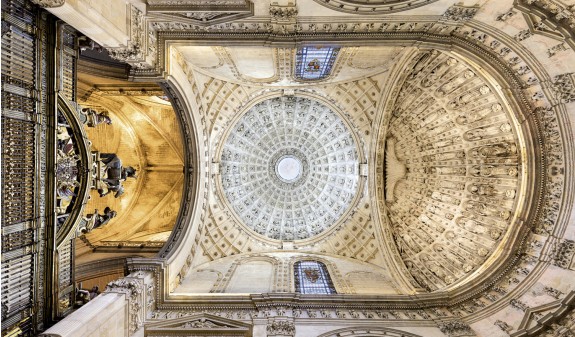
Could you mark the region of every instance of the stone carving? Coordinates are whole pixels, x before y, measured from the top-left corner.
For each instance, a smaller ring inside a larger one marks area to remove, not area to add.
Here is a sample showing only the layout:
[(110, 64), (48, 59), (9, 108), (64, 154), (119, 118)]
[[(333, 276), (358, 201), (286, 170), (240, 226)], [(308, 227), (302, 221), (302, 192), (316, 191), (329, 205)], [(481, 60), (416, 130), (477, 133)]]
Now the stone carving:
[(267, 325), (266, 329), (268, 336), (272, 337), (273, 336), (282, 336), (286, 337), (295, 335), (295, 325), (293, 321), (283, 321), (275, 320)]
[(552, 87), (555, 92), (556, 98), (563, 103), (575, 102), (575, 73), (566, 73), (568, 74), (563, 74), (555, 76), (553, 80), (553, 84)]
[(97, 160), (93, 164), (93, 188), (97, 189), (101, 198), (115, 191), (114, 197), (117, 198), (124, 194), (124, 188), (122, 183), (128, 178), (137, 179), (136, 170), (131, 166), (124, 166), (120, 158), (114, 153), (104, 153), (94, 152), (93, 154)]
[(451, 337), (475, 336), (476, 335), (470, 327), (469, 325), (462, 321), (458, 320), (448, 321), (439, 323), (438, 326), (441, 332), (445, 334), (446, 336)]
[(505, 21), (510, 18), (514, 16), (516, 13), (516, 11), (512, 8), (511, 8), (506, 12), (497, 16), (496, 20), (499, 21)]
[(522, 41), (532, 36), (534, 34), (528, 29), (524, 30), (522, 30), (514, 36), (514, 39), (518, 41)]
[(98, 209), (95, 209), (94, 213), (88, 214), (84, 220), (85, 226), (80, 226), (79, 231), (85, 234), (90, 232), (94, 229), (98, 228), (110, 222), (112, 218), (116, 217), (117, 212), (112, 210), (109, 206), (104, 209), (104, 214), (100, 215)]
[(496, 320), (494, 324), (494, 325), (498, 326), (501, 330), (507, 333), (508, 333), (513, 329), (509, 324), (505, 322), (500, 320)]
[(282, 6), (275, 2), (271, 2), (269, 12), (272, 19), (280, 22), (283, 21), (291, 21), (295, 19), (298, 13), (297, 7), (296, 7), (295, 3), (289, 2), (287, 6)]
[(550, 58), (556, 55), (557, 53), (569, 50), (565, 43), (561, 43), (552, 47), (547, 50), (548, 57), (550, 57)]
[[(501, 101), (484, 81), (476, 76), (474, 71), (461, 62), (435, 51), (422, 53), (414, 57), (411, 70), (397, 96), (389, 124), (388, 140), (393, 138), (396, 158), (405, 164), (406, 174), (395, 189), (394, 197), (387, 205), (396, 246), (409, 271), (419, 284), (426, 289), (437, 289), (453, 283), (473, 270), (487, 257), (497, 241), (503, 236), (513, 213), (511, 201), (516, 198), (516, 187), (520, 170), (517, 147), (514, 140), (511, 124), (503, 121), (506, 117)], [(458, 216), (454, 216), (451, 206), (460, 209)]]
[(201, 318), (201, 319), (184, 323), (181, 327), (181, 328), (188, 329), (202, 329), (221, 328), (230, 328), (230, 326), (225, 325), (216, 323), (205, 318)]
[[(574, 44), (575, 30), (575, 12), (573, 6), (569, 6), (559, 1), (549, 0), (522, 0), (514, 3), (514, 7), (524, 13), (527, 21), (535, 28), (533, 33), (541, 32), (549, 36), (549, 29), (537, 29), (541, 25), (548, 26), (542, 22), (545, 20), (554, 28), (552, 34), (561, 39), (565, 39), (568, 44), (573, 48)], [(534, 21), (539, 20), (539, 22)]]
[(112, 120), (109, 116), (108, 111), (98, 112), (96, 110), (89, 108), (83, 108), (81, 113), (86, 115), (86, 124), (90, 127), (95, 127), (98, 125), (103, 124), (110, 125), (112, 124)]
[(472, 19), (476, 14), (479, 7), (475, 6), (469, 7), (457, 4), (449, 7), (442, 17), (447, 20), (456, 21), (466, 21)]
[[(140, 64), (142, 60), (144, 60), (146, 53), (144, 44), (147, 43), (146, 37), (144, 34), (144, 13), (136, 7), (132, 5), (130, 8), (130, 40), (126, 48), (107, 48), (110, 57), (122, 62), (129, 62), (135, 65)], [(150, 65), (144, 65), (144, 67), (148, 67)]]
[(546, 286), (544, 286), (543, 291), (550, 296), (556, 299), (559, 299), (564, 293), (552, 287)]
[(65, 4), (65, 0), (30, 0), (34, 3), (42, 7), (47, 8), (53, 8), (62, 6)]
[(524, 312), (530, 307), (521, 301), (516, 299), (512, 299), (510, 302), (511, 307), (516, 308), (514, 309), (520, 310)]
[(386, 200), (391, 201), (394, 199), (393, 195), (395, 187), (399, 180), (403, 178), (406, 174), (406, 170), (405, 165), (398, 160), (395, 154), (395, 139), (391, 138), (387, 140), (386, 149)]
[(558, 246), (554, 254), (554, 264), (564, 269), (568, 269), (572, 267), (575, 256), (575, 241), (566, 239), (565, 238)]
[(129, 333), (132, 334), (142, 326), (142, 318), (143, 316), (142, 311), (145, 307), (143, 300), (143, 294), (144, 288), (142, 280), (124, 278), (108, 283), (105, 292), (125, 293), (129, 303), (128, 305)]

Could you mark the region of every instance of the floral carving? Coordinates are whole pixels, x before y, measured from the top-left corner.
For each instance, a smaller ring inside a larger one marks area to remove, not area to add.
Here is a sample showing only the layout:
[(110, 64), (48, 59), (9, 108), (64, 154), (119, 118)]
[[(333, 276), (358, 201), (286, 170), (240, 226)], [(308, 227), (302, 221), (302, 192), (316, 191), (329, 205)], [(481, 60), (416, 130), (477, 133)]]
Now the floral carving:
[(453, 320), (451, 321), (443, 322), (438, 325), (440, 331), (449, 337), (477, 336), (475, 334), (468, 324), (462, 321), (458, 320)]
[(266, 329), (268, 336), (294, 336), (295, 334), (295, 325), (293, 321), (274, 321), (268, 324)]

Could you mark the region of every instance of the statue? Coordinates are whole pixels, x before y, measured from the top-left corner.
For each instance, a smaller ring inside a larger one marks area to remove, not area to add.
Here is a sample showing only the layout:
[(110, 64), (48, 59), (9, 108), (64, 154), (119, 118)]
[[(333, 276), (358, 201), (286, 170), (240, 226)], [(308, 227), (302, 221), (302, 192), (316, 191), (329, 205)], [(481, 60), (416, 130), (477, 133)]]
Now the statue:
[(102, 112), (98, 113), (98, 112), (92, 109), (88, 108), (81, 109), (83, 110), (81, 111), (87, 116), (87, 120), (86, 124), (90, 127), (95, 127), (100, 124), (112, 125), (112, 120), (109, 116), (107, 112)]
[(76, 289), (76, 298), (77, 296), (76, 303), (77, 305), (81, 306), (93, 299), (100, 294), (99, 288), (98, 286), (94, 286), (91, 290), (80, 289)]
[(110, 207), (106, 207), (104, 210), (104, 214), (100, 215), (96, 208), (94, 214), (89, 214), (87, 218), (85, 218), (86, 222), (86, 226), (80, 229), (82, 233), (87, 233), (93, 230), (106, 224), (113, 218), (117, 216), (117, 212), (110, 209)]
[(101, 197), (115, 191), (115, 198), (117, 198), (124, 193), (124, 189), (121, 183), (129, 177), (136, 179), (136, 170), (130, 166), (123, 167), (121, 159), (114, 153), (100, 153), (101, 162), (105, 165), (104, 173), (105, 171), (106, 178), (100, 179), (107, 185), (107, 189), (106, 193), (102, 188), (97, 189)]

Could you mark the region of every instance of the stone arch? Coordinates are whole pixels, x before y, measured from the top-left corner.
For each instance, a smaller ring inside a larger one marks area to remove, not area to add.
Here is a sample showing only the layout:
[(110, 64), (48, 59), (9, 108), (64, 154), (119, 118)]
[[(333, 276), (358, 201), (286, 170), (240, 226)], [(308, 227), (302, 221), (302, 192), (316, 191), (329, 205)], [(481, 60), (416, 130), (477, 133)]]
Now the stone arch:
[(377, 337), (381, 336), (390, 337), (420, 337), (422, 336), (403, 331), (389, 328), (376, 328), (354, 327), (350, 327), (348, 328), (344, 328), (331, 331), (318, 336), (319, 337), (335, 337), (345, 335), (345, 336), (370, 337)]
[[(277, 258), (264, 255), (254, 254), (239, 259), (232, 264), (222, 279), (215, 284), (211, 292), (223, 293), (226, 292), (258, 292), (263, 293), (276, 291), (277, 283), (277, 277), (279, 262)], [(235, 283), (237, 279), (242, 279), (244, 284)], [(268, 268), (269, 265), (269, 269), (263, 270), (268, 272), (262, 274), (262, 268)], [(254, 282), (245, 281), (251, 278)], [(253, 273), (258, 268), (257, 273)], [(267, 284), (267, 286), (261, 287)]]

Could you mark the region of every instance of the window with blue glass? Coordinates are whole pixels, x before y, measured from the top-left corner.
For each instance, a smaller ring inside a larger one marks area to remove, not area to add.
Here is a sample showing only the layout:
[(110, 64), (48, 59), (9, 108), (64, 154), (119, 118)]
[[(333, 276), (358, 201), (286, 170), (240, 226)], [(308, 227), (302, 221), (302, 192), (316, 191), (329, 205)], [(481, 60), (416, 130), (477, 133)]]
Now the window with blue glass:
[(320, 80), (329, 76), (338, 54), (340, 48), (328, 47), (302, 47), (297, 49), (296, 57), (295, 78), (299, 80)]
[(295, 284), (295, 291), (304, 294), (335, 294), (336, 292), (335, 288), (332, 282), (326, 267), (323, 263), (316, 261), (299, 261), (294, 264)]

